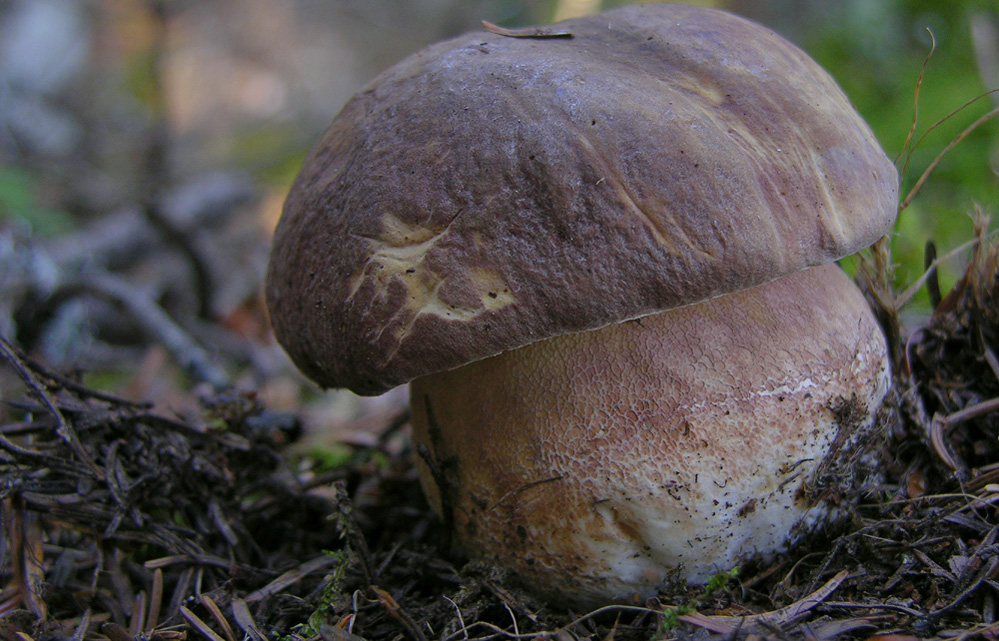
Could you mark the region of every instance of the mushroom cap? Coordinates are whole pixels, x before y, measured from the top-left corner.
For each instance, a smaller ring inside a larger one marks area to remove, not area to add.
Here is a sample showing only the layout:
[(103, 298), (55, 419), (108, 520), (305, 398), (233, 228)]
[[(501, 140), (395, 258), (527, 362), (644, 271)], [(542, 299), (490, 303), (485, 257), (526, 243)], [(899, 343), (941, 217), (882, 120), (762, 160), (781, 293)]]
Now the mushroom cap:
[(347, 103), (305, 163), (290, 192), (275, 237), (267, 281), (267, 297), (277, 337), (300, 368), (320, 384), (368, 394), (551, 337), (601, 327), (754, 286), (856, 252), (889, 231), (897, 209), (897, 173), (868, 128), (830, 76), (798, 48), (766, 28), (719, 10), (651, 3), (560, 23), (573, 37), (514, 37), (475, 32), (429, 47), (387, 70)]

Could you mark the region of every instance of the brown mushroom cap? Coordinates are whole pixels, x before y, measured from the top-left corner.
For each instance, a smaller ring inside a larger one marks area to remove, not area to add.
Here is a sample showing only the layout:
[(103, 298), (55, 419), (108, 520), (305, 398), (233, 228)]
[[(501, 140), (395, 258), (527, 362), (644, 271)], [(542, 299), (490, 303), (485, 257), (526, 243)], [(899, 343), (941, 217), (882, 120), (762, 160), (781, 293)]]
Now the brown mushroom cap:
[(322, 384), (375, 394), (420, 376), (449, 369), (540, 340), (631, 319), (757, 285), (859, 251), (888, 231), (896, 213), (897, 173), (835, 82), (803, 52), (764, 27), (717, 10), (653, 3), (560, 23), (572, 38), (522, 38), (475, 32), (430, 47), (386, 71), (344, 107), (306, 162), (289, 195), (275, 238), (266, 291), (278, 338), (304, 372)]

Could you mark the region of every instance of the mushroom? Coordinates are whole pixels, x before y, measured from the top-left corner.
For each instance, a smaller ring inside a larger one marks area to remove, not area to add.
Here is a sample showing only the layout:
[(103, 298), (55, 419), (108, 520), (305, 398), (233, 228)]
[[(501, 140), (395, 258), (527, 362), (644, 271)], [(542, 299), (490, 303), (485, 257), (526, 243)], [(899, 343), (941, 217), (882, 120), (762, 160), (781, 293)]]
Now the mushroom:
[(308, 158), (285, 203), (269, 266), (267, 295), (276, 335), (301, 370), (320, 384), (372, 395), (411, 381), (413, 437), (424, 456), (421, 472), (425, 492), (465, 553), (501, 565), (539, 594), (576, 605), (645, 597), (673, 576), (696, 583), (742, 562), (770, 557), (846, 511), (842, 500), (876, 471), (872, 450), (890, 377), (884, 337), (857, 287), (833, 262), (870, 245), (890, 230), (896, 212), (898, 175), (872, 134), (832, 79), (799, 49), (760, 25), (718, 10), (651, 3), (568, 21), (548, 30), (473, 33), (431, 46), (387, 70), (347, 103)]

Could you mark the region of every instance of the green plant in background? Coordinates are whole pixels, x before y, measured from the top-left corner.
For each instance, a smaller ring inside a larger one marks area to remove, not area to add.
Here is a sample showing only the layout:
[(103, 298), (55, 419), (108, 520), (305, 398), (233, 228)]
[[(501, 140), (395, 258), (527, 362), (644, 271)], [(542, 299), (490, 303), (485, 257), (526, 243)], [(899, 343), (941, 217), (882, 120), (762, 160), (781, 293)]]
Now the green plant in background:
[[(919, 92), (918, 119), (911, 155), (900, 155), (897, 164), (901, 170), (908, 162), (902, 185), (903, 199), (936, 156), (970, 124), (996, 105), (979, 71), (973, 38), (972, 24), (984, 25), (984, 37), (999, 38), (998, 16), (993, 3), (969, 1), (942, 4), (925, 0), (898, 0), (876, 3), (853, 0), (841, 3), (829, 3), (832, 18), (810, 32), (801, 44), (838, 80), (890, 154), (901, 154), (914, 114), (914, 97), (921, 66), (930, 53)], [(996, 211), (999, 200), (994, 162), (998, 129), (996, 122), (986, 122), (946, 155), (913, 203), (900, 215), (894, 246), (900, 282), (911, 282), (922, 272), (925, 241), (934, 240), (942, 254), (971, 237), (973, 205), (980, 204), (986, 212)], [(942, 269), (943, 286), (947, 287), (956, 279), (957, 270)], [(952, 116), (948, 116), (976, 97), (980, 98)]]
[(725, 589), (730, 580), (737, 579), (741, 569), (737, 566), (726, 571), (719, 572), (711, 576), (703, 587), (703, 592), (694, 597), (686, 604), (669, 609), (663, 611), (658, 629), (653, 639), (665, 638), (668, 634), (680, 621), (681, 616), (692, 613), (705, 604), (716, 592)]
[(45, 206), (38, 194), (38, 179), (27, 170), (11, 166), (0, 166), (0, 229), (9, 225), (17, 225), (26, 226), (32, 235), (39, 237), (51, 237), (71, 230), (73, 226), (72, 219), (68, 213)]
[(347, 548), (342, 550), (332, 551), (328, 550), (323, 553), (335, 559), (334, 569), (327, 575), (325, 584), (318, 604), (305, 623), (299, 624), (290, 634), (278, 637), (282, 641), (292, 641), (299, 639), (317, 637), (325, 627), (330, 626), (335, 613), (335, 603), (342, 590), (342, 585), (349, 562), (350, 550)]
[(347, 446), (335, 443), (325, 446), (318, 446), (310, 448), (306, 454), (306, 456), (311, 462), (316, 472), (326, 472), (338, 469), (347, 465), (354, 458), (354, 453), (352, 449)]
[(704, 588), (704, 598), (706, 599), (710, 597), (716, 592), (725, 588), (729, 581), (737, 578), (741, 569), (737, 566), (727, 571), (720, 572), (710, 577)]

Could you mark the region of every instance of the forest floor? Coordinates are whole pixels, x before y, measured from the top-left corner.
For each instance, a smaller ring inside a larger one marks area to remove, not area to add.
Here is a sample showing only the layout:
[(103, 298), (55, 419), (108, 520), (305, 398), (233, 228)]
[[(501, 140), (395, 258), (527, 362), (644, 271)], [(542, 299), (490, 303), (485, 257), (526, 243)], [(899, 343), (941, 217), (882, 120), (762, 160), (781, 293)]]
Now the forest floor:
[[(40, 347), (27, 354), (5, 338), (0, 344), (0, 371), (9, 394), (0, 427), (0, 496), (4, 534), (0, 547), (0, 640), (5, 641), (72, 639), (291, 639), (382, 640), (570, 638), (620, 639), (674, 638), (996, 638), (999, 565), (999, 253), (982, 218), (964, 278), (936, 303), (936, 311), (923, 326), (906, 331), (899, 325), (896, 294), (888, 289), (876, 250), (861, 280), (890, 340), (895, 368), (884, 485), (859, 499), (852, 519), (839, 530), (800, 545), (780, 558), (720, 575), (708, 587), (677, 589), (645, 602), (578, 613), (538, 603), (494, 567), (457, 558), (439, 548), (440, 524), (421, 496), (403, 403), (359, 415), (342, 433), (364, 434), (330, 448), (301, 448), (302, 415), (268, 408), (255, 389), (234, 384), (193, 339), (129, 282), (98, 271), (63, 286), (62, 305), (80, 295), (105, 313), (117, 310), (160, 342), (126, 378), (134, 386), (167, 353), (186, 366), (188, 385), (172, 390), (174, 400), (187, 394), (183, 412), (157, 404), (101, 391), (80, 375), (44, 364)], [(241, 337), (259, 337), (267, 332), (234, 312), (219, 344), (251, 361), (252, 344), (236, 349)], [(18, 316), (52, 319), (57, 311), (24, 295)], [(919, 286), (935, 287), (932, 269)], [(251, 296), (249, 315), (261, 314)]]

